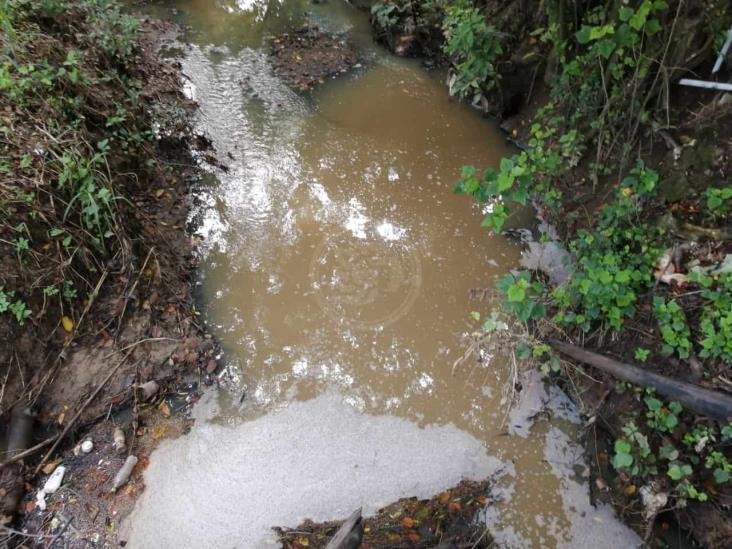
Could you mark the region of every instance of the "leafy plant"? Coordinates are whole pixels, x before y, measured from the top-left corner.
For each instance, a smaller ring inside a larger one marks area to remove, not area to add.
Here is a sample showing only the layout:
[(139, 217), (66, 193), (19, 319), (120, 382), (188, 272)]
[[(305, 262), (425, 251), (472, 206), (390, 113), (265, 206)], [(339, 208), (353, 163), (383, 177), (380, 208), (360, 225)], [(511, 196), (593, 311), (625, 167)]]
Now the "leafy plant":
[(531, 273), (524, 271), (514, 274), (510, 274), (505, 276), (498, 280), (497, 287), (506, 297), (503, 303), (505, 310), (509, 313), (513, 314), (520, 320), (525, 322), (532, 318), (539, 318), (545, 316), (545, 308), (543, 304), (537, 301), (538, 297), (542, 295), (544, 289), (542, 285), (537, 282), (531, 282)]
[(444, 32), (447, 39), (443, 50), (451, 58), (454, 69), (448, 81), (449, 94), (462, 98), (468, 98), (477, 106), (483, 96), (483, 90), (489, 90), (497, 87), (500, 77), (495, 66), (496, 60), (503, 52), (499, 33), (491, 26), (486, 23), (485, 16), (476, 8), (463, 1), (447, 7), (447, 16), (444, 22)]
[(706, 206), (710, 213), (715, 217), (725, 217), (728, 213), (728, 203), (731, 198), (732, 200), (732, 186), (724, 186), (726, 187), (717, 188), (709, 187), (704, 192), (704, 197), (706, 200)]
[(14, 299), (16, 293), (12, 291), (7, 291), (2, 287), (0, 287), (0, 314), (7, 312), (10, 312), (15, 318), (19, 325), (23, 325), (25, 321), (31, 314), (31, 312), (23, 301), (19, 299)]
[(673, 300), (666, 302), (662, 297), (656, 296), (653, 301), (654, 309), (654, 315), (658, 322), (661, 334), (665, 344), (662, 349), (668, 354), (676, 353), (681, 359), (687, 359), (690, 355), (692, 348), (691, 333), (683, 309)]

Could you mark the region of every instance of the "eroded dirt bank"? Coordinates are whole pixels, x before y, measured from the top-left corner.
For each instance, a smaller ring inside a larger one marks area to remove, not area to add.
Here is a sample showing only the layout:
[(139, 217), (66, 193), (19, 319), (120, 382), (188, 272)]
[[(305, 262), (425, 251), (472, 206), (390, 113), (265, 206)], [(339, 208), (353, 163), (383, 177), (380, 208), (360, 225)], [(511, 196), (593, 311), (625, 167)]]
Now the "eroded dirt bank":
[[(217, 368), (215, 343), (203, 331), (191, 297), (195, 244), (188, 231), (191, 190), (199, 180), (193, 150), (205, 150), (206, 143), (192, 134), (189, 118), (196, 106), (181, 94), (179, 67), (160, 58), (159, 46), (178, 32), (175, 26), (150, 18), (125, 16), (113, 2), (63, 2), (32, 5), (11, 2), (0, 16), (7, 30), (0, 40), (3, 70), (0, 160), (0, 294), (3, 305), (0, 330), (5, 343), (0, 350), (0, 411), (4, 433), (11, 438), (1, 458), (2, 546), (62, 544), (71, 547), (115, 544), (118, 524), (142, 489), (140, 477), (151, 451), (162, 438), (178, 436), (189, 428), (182, 414)], [(37, 493), (54, 473), (65, 470), (61, 487), (41, 498)], [(115, 476), (132, 455), (138, 463), (114, 493)]]

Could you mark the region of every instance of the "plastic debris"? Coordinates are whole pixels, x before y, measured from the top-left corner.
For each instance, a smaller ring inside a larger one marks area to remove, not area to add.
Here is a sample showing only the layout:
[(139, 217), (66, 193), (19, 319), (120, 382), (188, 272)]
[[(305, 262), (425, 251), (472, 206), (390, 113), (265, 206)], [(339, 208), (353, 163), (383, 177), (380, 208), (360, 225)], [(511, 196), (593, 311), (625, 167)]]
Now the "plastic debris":
[(112, 492), (114, 492), (127, 482), (132, 471), (138, 461), (137, 457), (133, 455), (129, 455), (123, 465), (117, 473), (114, 479), (112, 488)]
[(82, 442), (80, 446), (81, 452), (85, 454), (89, 454), (93, 449), (94, 445), (93, 446), (93, 441), (89, 439), (87, 439)]
[(668, 494), (664, 492), (656, 492), (654, 485), (645, 485), (639, 490), (644, 508), (644, 516), (646, 520), (650, 520), (656, 516), (660, 510), (664, 508), (668, 501)]
[(46, 481), (42, 489), (36, 494), (36, 505), (43, 511), (45, 511), (46, 505), (45, 496), (55, 493), (61, 486), (65, 473), (65, 465), (58, 465)]
[(676, 272), (676, 268), (674, 262), (674, 248), (669, 248), (659, 257), (654, 274), (655, 278), (660, 281), (667, 284), (675, 283), (679, 285), (688, 282), (688, 276), (685, 274)]
[(114, 449), (117, 454), (121, 454), (125, 453), (127, 449), (125, 436), (124, 432), (120, 427), (116, 427), (113, 434), (113, 441)]

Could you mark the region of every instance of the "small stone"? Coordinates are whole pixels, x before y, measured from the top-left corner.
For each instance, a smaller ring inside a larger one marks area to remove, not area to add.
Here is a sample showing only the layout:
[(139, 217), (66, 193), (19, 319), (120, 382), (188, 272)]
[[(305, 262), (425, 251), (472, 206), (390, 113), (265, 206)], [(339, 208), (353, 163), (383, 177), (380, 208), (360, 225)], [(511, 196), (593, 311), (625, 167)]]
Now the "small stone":
[(82, 453), (87, 454), (88, 454), (92, 451), (94, 446), (92, 440), (88, 439), (85, 439), (81, 444), (80, 448)]

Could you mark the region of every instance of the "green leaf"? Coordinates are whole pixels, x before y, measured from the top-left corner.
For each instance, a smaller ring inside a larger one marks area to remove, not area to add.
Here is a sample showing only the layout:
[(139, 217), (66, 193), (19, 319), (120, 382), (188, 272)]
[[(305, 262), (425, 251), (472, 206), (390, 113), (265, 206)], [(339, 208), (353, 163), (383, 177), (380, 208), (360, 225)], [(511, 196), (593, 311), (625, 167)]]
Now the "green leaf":
[(618, 15), (620, 20), (624, 22), (627, 22), (634, 13), (634, 9), (627, 7), (623, 6), (619, 8), (619, 13)]
[(583, 45), (589, 43), (591, 40), (591, 28), (585, 25), (583, 25), (579, 31), (575, 35), (578, 42)]
[(625, 453), (616, 453), (613, 459), (613, 465), (617, 470), (624, 469), (628, 468), (633, 465), (634, 459), (632, 455)]
[(719, 468), (716, 468), (713, 473), (714, 480), (718, 484), (722, 484), (728, 482), (730, 478), (730, 473)]
[(526, 296), (525, 289), (517, 285), (513, 285), (508, 289), (507, 296), (509, 301), (514, 302), (521, 302), (525, 300)]
[(505, 157), (501, 159), (500, 166), (500, 170), (503, 172), (510, 172), (514, 169), (514, 165), (513, 161), (509, 158)]
[(616, 453), (630, 453), (631, 449), (631, 446), (629, 442), (623, 439), (616, 440), (614, 445), (614, 449)]

